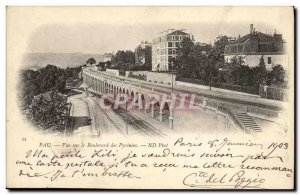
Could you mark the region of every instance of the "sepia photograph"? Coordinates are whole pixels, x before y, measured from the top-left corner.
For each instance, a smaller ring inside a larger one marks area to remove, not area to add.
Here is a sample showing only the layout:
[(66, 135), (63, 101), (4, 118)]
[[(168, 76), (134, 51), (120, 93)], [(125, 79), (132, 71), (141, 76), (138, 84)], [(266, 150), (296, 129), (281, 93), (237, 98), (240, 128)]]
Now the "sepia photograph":
[(250, 190), (294, 189), (295, 167), (294, 160), (294, 74), (294, 7), (121, 7), (36, 7), (8, 6), (6, 10), (7, 34), (7, 117), (6, 142), (7, 146), (6, 187), (10, 189), (20, 188), (125, 189)]

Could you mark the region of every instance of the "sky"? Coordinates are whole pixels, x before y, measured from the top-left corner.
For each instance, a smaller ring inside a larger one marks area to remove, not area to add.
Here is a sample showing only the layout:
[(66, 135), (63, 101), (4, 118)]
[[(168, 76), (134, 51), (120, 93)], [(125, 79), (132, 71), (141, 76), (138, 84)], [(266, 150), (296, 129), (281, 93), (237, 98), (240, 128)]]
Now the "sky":
[[(130, 9), (123, 9), (116, 14), (114, 10), (106, 9), (100, 9), (101, 14), (97, 12), (99, 10), (91, 11), (90, 16), (72, 9), (72, 13), (81, 13), (82, 17), (76, 20), (75, 14), (68, 22), (65, 18), (53, 19), (49, 22), (42, 23), (35, 28), (28, 41), (28, 53), (73, 53), (77, 52), (90, 53), (98, 53), (115, 52), (119, 50), (133, 50), (142, 41), (151, 41), (157, 36), (159, 32), (169, 29), (186, 29), (186, 32), (193, 34), (196, 42), (207, 43), (213, 43), (216, 37), (221, 34), (235, 37), (249, 33), (249, 25), (253, 24), (257, 31), (273, 34), (276, 28), (277, 33), (282, 33), (285, 39), (286, 29), (282, 23), (275, 18), (284, 19), (277, 10), (267, 13), (267, 9), (260, 9), (240, 8), (232, 10), (231, 8), (225, 9), (202, 8), (187, 10), (183, 9), (167, 8), (161, 9), (133, 8), (134, 14), (130, 13)], [(61, 13), (57, 12), (58, 17)], [(276, 21), (270, 20), (271, 17)], [(100, 15), (98, 19), (97, 13)], [(265, 12), (266, 17), (263, 17)]]

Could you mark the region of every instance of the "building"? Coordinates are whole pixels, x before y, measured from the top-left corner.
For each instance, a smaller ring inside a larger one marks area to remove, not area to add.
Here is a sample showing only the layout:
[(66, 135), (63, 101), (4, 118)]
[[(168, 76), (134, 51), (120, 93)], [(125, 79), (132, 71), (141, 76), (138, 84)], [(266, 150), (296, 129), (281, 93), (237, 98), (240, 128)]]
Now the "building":
[(200, 42), (195, 42), (195, 45), (198, 45), (203, 47), (206, 46), (211, 45), (211, 44)]
[[(214, 43), (221, 41), (225, 36), (226, 38), (229, 43), (233, 42), (237, 40), (237, 37), (232, 37), (224, 35), (220, 34), (222, 35), (218, 35), (215, 40)], [(238, 38), (240, 38), (239, 36)]]
[(178, 47), (180, 42), (186, 37), (191, 39), (194, 40), (194, 39), (193, 35), (187, 33), (182, 30), (178, 30), (170, 29), (166, 31), (165, 31), (153, 40), (152, 45), (152, 71), (167, 71), (170, 69), (170, 65), (172, 60), (172, 58), (176, 58), (177, 54), (176, 52), (177, 48)]
[(152, 54), (152, 48), (151, 43), (146, 41), (142, 41), (135, 49), (134, 54), (135, 52), (135, 64), (136, 66), (140, 66), (144, 65), (147, 66), (151, 66), (152, 62), (151, 56)]
[(271, 69), (274, 66), (279, 64), (286, 68), (288, 64), (288, 58), (285, 52), (286, 42), (282, 39), (282, 35), (275, 32), (273, 35), (267, 34), (262, 33), (257, 31), (253, 28), (253, 24), (250, 25), (250, 30), (249, 34), (231, 41), (225, 46), (224, 57), (226, 62), (230, 62), (232, 58), (237, 57), (242, 57), (246, 65), (251, 66), (249, 67), (254, 67), (258, 65), (262, 56), (263, 56), (267, 69)]
[(111, 61), (113, 56), (113, 53), (104, 53), (103, 56), (103, 62)]

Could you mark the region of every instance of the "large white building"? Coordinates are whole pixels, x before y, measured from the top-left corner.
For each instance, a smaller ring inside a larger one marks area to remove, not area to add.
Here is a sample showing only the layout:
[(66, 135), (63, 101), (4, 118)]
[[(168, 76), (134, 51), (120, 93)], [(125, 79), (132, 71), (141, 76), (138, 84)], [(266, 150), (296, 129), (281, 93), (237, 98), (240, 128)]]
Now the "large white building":
[(187, 37), (193, 40), (194, 40), (193, 35), (187, 33), (182, 30), (178, 30), (170, 29), (166, 31), (159, 36), (154, 39), (152, 43), (152, 71), (167, 71), (172, 68), (170, 67), (172, 58), (176, 58), (177, 54), (176, 51), (179, 44), (183, 39)]
[(252, 24), (250, 26), (250, 32), (246, 35), (235, 40), (231, 41), (225, 46), (225, 50), (224, 55), (225, 62), (230, 62), (232, 58), (237, 57), (242, 57), (246, 65), (250, 67), (254, 67), (258, 65), (260, 61), (261, 57), (263, 57), (266, 65), (266, 68), (270, 70), (273, 66), (278, 65), (282, 65), (286, 69), (288, 65), (288, 57), (285, 52), (286, 43), (282, 38), (282, 34), (276, 34), (276, 32), (272, 35), (266, 34), (256, 31)]

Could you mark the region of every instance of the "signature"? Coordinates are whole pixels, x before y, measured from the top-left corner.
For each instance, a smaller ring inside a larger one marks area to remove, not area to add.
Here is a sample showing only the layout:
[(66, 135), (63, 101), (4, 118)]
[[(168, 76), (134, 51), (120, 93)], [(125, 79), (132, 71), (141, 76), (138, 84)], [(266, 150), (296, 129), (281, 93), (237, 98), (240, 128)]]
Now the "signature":
[(232, 174), (227, 173), (223, 174), (211, 173), (201, 171), (190, 173), (189, 175), (185, 176), (183, 180), (183, 184), (186, 186), (197, 188), (225, 188), (246, 189), (262, 189), (261, 185), (265, 182), (265, 178), (260, 178), (259, 175), (255, 176), (247, 176), (245, 170), (241, 170)]

